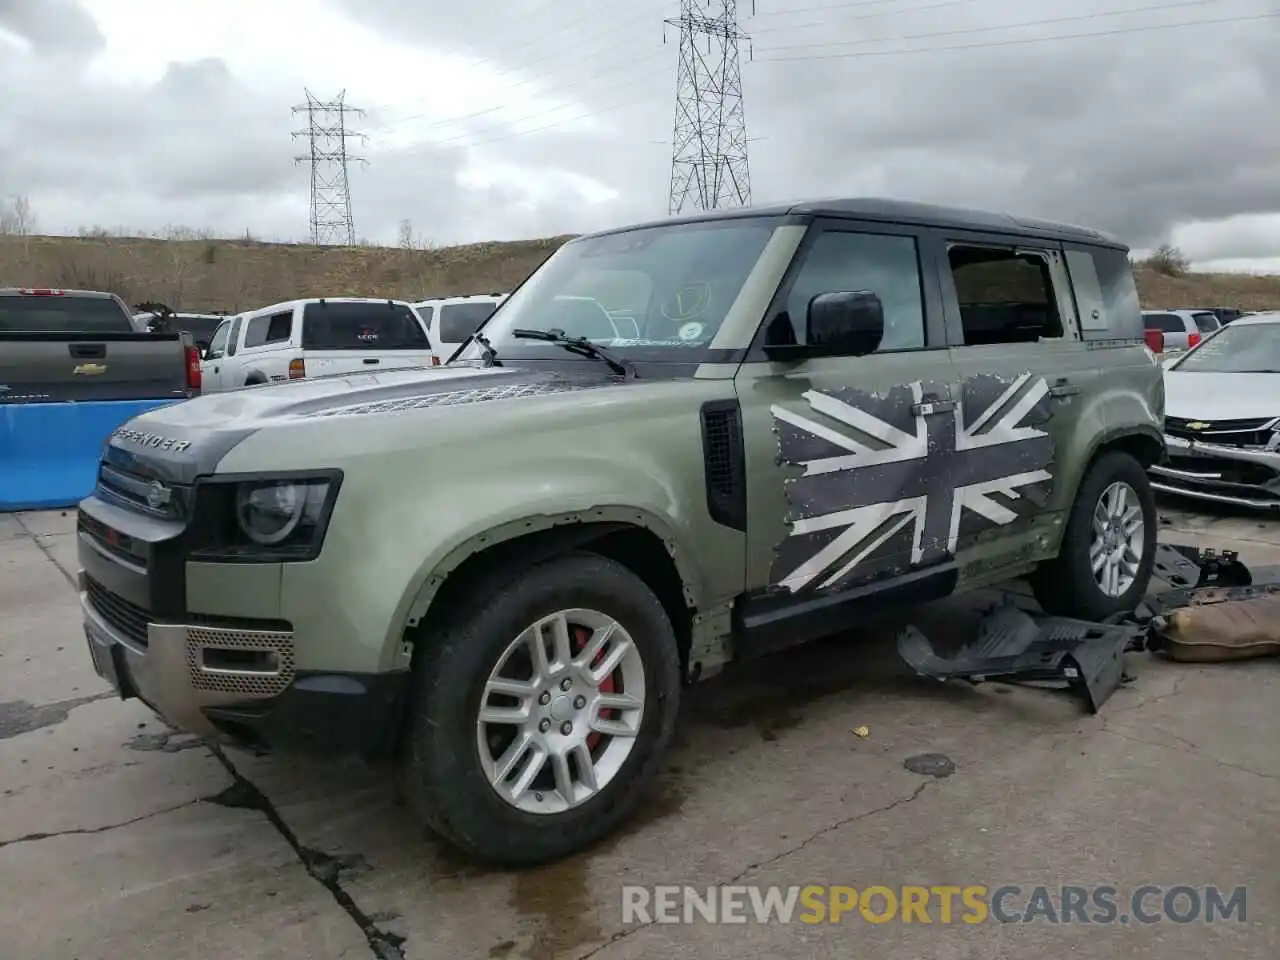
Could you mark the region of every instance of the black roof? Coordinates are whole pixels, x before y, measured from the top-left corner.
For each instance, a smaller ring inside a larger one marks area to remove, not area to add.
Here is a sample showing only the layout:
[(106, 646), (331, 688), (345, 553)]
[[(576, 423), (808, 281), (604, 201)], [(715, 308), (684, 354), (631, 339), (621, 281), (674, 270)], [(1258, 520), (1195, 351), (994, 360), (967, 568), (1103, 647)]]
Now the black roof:
[(587, 236), (600, 236), (626, 229), (757, 216), (830, 216), (900, 224), (923, 225), (1028, 236), (1059, 241), (1069, 241), (1111, 247), (1127, 251), (1129, 247), (1113, 235), (1080, 226), (1027, 217), (1017, 217), (1001, 213), (882, 198), (846, 198), (815, 200), (741, 208), (729, 208), (675, 217), (597, 232)]

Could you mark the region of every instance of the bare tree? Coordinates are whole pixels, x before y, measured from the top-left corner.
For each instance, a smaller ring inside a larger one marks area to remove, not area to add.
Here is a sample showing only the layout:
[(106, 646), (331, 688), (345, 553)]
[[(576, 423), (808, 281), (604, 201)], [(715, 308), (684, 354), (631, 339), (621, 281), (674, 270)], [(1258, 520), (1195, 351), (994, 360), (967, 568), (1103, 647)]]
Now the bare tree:
[(414, 236), (413, 232), (412, 221), (406, 218), (399, 221), (398, 238), (398, 244), (402, 249), (409, 250), (414, 249)]
[(1186, 275), (1190, 268), (1190, 261), (1178, 247), (1166, 243), (1157, 248), (1146, 262), (1146, 266), (1155, 271), (1169, 277), (1181, 277)]

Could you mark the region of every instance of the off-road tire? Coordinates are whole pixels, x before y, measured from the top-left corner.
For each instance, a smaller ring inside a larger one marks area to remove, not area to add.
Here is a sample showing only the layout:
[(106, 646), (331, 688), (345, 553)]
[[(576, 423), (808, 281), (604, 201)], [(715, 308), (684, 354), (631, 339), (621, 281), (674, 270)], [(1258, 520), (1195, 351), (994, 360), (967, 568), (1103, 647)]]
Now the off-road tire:
[[(508, 866), (533, 865), (557, 860), (586, 848), (614, 830), (642, 798), (644, 786), (656, 773), (674, 728), (679, 702), (680, 672), (677, 638), (662, 603), (639, 577), (619, 563), (594, 554), (576, 553), (557, 557), (528, 568), (501, 570), (467, 589), (468, 601), (416, 639), (410, 697), (400, 754), (400, 775), (405, 798), (421, 821), (466, 854), (480, 860)], [(517, 810), (497, 795), (482, 772), (476, 741), (476, 718), (482, 691), (498, 658), (523, 629), (556, 610), (579, 607), (596, 609), (617, 619), (632, 636), (644, 663), (647, 701), (636, 744), (613, 780), (584, 804), (556, 815), (533, 815)]]
[[(1046, 613), (1098, 622), (1134, 610), (1147, 591), (1152, 570), (1157, 533), (1158, 516), (1148, 474), (1136, 458), (1124, 451), (1108, 451), (1093, 462), (1082, 480), (1072, 507), (1057, 557), (1040, 565), (1030, 580), (1036, 600)], [(1119, 597), (1109, 597), (1099, 587), (1092, 572), (1089, 556), (1092, 537), (1092, 516), (1100, 498), (1110, 485), (1118, 481), (1126, 482), (1136, 493), (1143, 511), (1144, 527), (1144, 550), (1133, 584)]]

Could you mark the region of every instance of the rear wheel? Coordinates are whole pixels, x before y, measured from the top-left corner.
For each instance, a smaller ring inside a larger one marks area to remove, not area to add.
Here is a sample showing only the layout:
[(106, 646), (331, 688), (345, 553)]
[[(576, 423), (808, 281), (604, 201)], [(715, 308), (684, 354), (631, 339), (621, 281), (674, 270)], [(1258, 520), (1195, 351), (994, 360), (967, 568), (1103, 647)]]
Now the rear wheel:
[(420, 816), (446, 839), (479, 859), (514, 865), (544, 862), (572, 854), (608, 834), (633, 808), (660, 761), (674, 725), (678, 705), (679, 673), (676, 637), (661, 603), (642, 581), (622, 565), (602, 557), (582, 554), (556, 558), (514, 576), (510, 573), (475, 585), (470, 601), (437, 636), (423, 636), (414, 667), (415, 687), (406, 736), (403, 771), (408, 799)]
[(1104, 453), (1089, 468), (1081, 484), (1068, 521), (1058, 557), (1042, 565), (1031, 580), (1036, 598), (1047, 613), (1098, 621), (1134, 610), (1141, 601), (1149, 585), (1154, 556), (1158, 522), (1154, 499), (1146, 471), (1133, 456), (1120, 450)]

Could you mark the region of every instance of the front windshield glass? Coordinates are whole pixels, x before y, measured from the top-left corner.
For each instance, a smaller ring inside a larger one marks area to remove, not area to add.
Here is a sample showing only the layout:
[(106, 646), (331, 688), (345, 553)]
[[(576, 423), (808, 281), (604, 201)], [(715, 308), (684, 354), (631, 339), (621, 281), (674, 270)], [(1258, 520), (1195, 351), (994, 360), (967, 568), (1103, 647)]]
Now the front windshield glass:
[(1174, 368), (1179, 372), (1198, 373), (1280, 373), (1280, 323), (1250, 324), (1237, 322), (1223, 328), (1186, 355)]
[[(677, 360), (700, 361), (780, 220), (772, 217), (747, 217), (635, 229), (572, 242), (561, 247), (533, 276), (503, 303), (482, 331), (501, 361), (510, 358), (563, 358), (572, 356), (546, 343), (513, 337), (513, 330), (561, 331), (568, 337), (582, 337), (633, 360)], [(483, 350), (473, 341), (454, 362), (481, 360)]]

